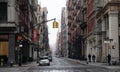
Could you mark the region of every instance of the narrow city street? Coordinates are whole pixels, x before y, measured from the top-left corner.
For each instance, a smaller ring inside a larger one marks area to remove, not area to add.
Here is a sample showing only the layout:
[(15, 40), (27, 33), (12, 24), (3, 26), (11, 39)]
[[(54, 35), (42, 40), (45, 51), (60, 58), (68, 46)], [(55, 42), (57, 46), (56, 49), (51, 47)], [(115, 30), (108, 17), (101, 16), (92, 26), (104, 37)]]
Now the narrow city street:
[[(0, 72), (120, 72), (120, 0), (0, 0)], [(43, 65), (47, 65), (48, 66), (43, 66)]]
[(51, 61), (51, 65), (49, 66), (38, 66), (36, 63), (36, 62), (29, 63), (25, 65), (23, 65), (20, 67), (19, 67), (16, 65), (12, 67), (2, 67), (0, 68), (0, 72), (120, 72), (120, 69), (115, 69), (117, 68), (112, 69), (114, 68), (110, 69), (105, 67), (99, 66), (94, 65), (86, 64), (79, 63), (71, 59), (61, 58), (55, 58), (54, 56), (52, 63)]

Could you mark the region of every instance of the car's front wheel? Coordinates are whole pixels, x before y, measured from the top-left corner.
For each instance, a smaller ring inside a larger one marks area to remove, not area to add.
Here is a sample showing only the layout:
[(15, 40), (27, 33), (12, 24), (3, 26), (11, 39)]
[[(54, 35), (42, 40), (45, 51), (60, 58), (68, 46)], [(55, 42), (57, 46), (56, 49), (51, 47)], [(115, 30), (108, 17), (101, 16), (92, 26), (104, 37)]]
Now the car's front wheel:
[(50, 66), (50, 63), (47, 65)]

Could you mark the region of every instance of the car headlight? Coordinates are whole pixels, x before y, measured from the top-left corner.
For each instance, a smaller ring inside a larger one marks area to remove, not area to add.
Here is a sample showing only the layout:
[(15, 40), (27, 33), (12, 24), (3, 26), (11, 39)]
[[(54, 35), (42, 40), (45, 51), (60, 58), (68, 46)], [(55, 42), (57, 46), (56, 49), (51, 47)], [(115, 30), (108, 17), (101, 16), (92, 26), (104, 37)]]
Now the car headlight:
[(42, 63), (44, 62), (39, 62)]
[(49, 60), (47, 60), (46, 63), (49, 63)]

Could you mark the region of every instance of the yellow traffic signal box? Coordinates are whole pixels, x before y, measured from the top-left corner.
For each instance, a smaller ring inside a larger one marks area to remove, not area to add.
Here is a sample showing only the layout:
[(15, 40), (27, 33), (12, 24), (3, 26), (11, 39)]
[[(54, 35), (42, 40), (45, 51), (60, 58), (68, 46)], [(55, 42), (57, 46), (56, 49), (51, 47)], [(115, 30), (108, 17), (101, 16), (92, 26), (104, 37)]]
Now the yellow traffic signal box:
[(53, 24), (53, 28), (58, 28), (58, 22), (54, 21)]

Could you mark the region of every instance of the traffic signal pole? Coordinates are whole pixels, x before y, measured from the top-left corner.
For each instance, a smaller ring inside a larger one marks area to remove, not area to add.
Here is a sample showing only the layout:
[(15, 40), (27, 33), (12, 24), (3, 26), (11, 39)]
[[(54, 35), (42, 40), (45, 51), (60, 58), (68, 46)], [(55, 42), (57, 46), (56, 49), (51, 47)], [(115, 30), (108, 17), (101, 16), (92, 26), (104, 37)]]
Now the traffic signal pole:
[(55, 20), (54, 21), (57, 19), (55, 18), (45, 21), (40, 22), (42, 23), (35, 24), (35, 26), (34, 27), (38, 25), (43, 24), (47, 22)]
[[(40, 25), (50, 21), (53, 21), (54, 20), (55, 22), (56, 18), (55, 18), (45, 21), (44, 20), (40, 23), (34, 25), (34, 27), (37, 26), (39, 27)], [(39, 61), (39, 49), (37, 47), (37, 64)]]

